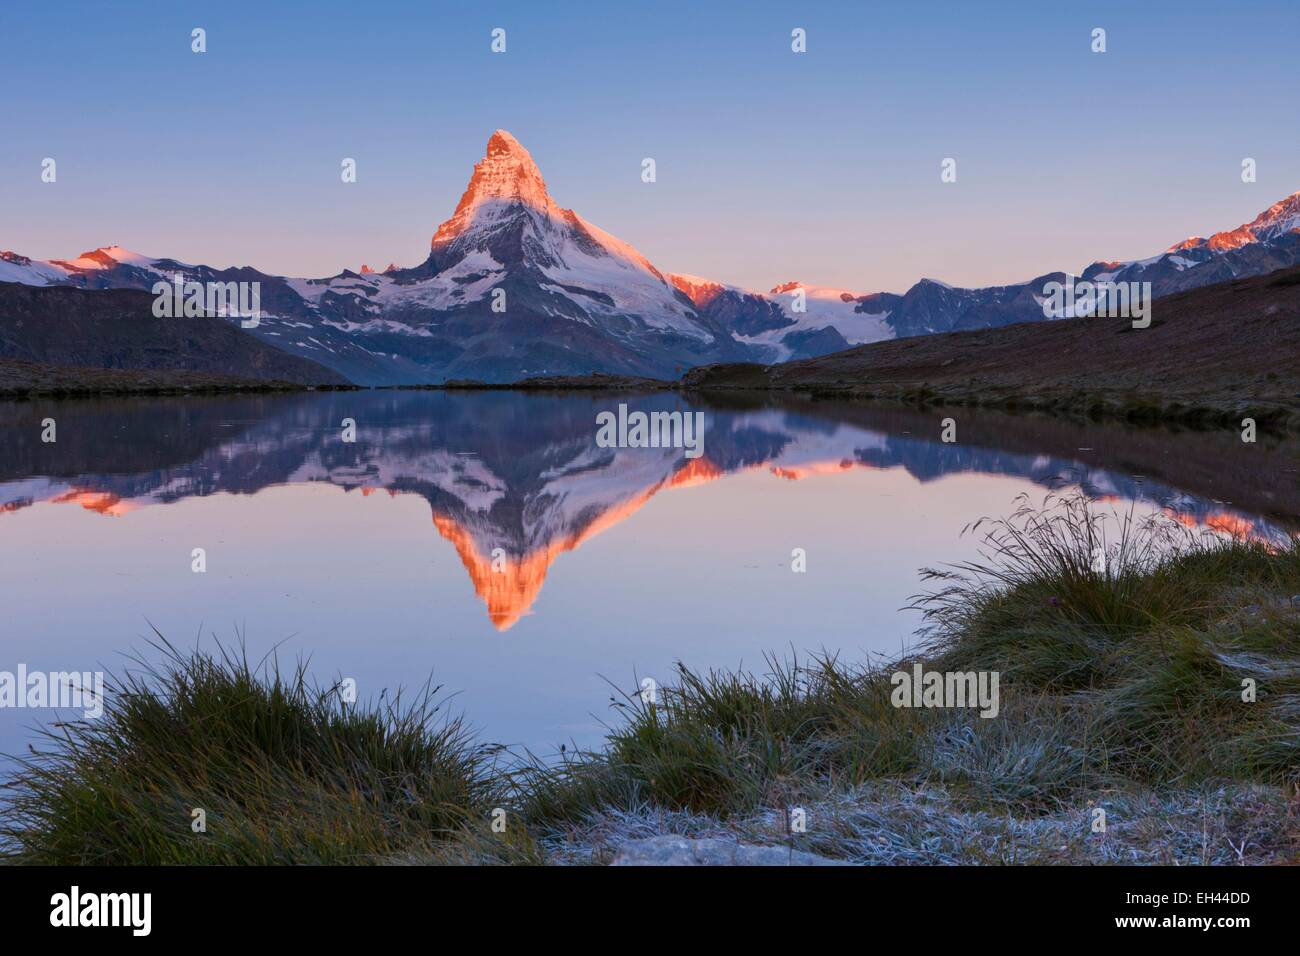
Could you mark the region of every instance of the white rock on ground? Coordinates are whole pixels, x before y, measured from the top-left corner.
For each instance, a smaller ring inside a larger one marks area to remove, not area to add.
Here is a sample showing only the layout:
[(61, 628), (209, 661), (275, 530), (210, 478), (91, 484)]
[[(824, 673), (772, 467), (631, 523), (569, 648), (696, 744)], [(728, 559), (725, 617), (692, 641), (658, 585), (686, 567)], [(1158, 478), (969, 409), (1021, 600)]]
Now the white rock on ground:
[(693, 839), (670, 835), (623, 842), (611, 865), (620, 866), (830, 866), (850, 865), (841, 861), (779, 846), (757, 846), (741, 844), (723, 839)]

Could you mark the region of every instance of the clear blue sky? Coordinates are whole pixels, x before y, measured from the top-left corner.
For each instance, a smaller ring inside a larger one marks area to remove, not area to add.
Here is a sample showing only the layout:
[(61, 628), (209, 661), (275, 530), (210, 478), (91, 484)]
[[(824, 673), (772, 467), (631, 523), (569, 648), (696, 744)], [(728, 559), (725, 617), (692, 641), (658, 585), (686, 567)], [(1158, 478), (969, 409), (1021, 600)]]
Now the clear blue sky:
[[(1143, 258), (1186, 236), (1235, 226), (1300, 187), (1300, 120), (1295, 81), (1300, 2), (949, 3), (577, 2), (113, 2), (5, 0), (0, 42), (0, 247), (47, 259), (113, 243), (157, 256), (306, 276), (423, 260), (432, 231), (451, 212), (493, 129), (508, 128), (533, 152), (557, 201), (636, 246), (660, 267), (763, 289), (789, 279), (861, 290), (902, 290), (923, 275), (966, 286), (1011, 281), (1104, 258)], [(359, 183), (342, 185), (338, 167), (344, 156), (358, 159)], [(40, 161), (48, 155), (58, 161), (58, 183), (40, 183)], [(940, 184), (939, 162), (958, 159), (958, 183)], [(208, 53), (190, 52), (190, 29), (207, 29)], [(491, 28), (507, 29), (507, 53), (489, 52)], [(640, 182), (641, 158), (657, 159), (658, 183)], [(808, 30), (808, 53), (789, 51), (794, 26)], [(1240, 182), (1241, 159), (1258, 160), (1258, 183)], [(1090, 31), (1107, 29), (1108, 53), (1090, 52)]]

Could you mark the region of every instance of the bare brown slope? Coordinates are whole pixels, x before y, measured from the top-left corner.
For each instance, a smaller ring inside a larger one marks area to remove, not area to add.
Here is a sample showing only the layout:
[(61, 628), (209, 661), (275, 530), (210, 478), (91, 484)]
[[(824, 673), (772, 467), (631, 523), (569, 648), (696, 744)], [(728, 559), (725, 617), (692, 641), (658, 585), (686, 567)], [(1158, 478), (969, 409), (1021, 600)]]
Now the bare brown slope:
[(1078, 411), (1138, 418), (1226, 420), (1248, 412), (1275, 424), (1300, 422), (1300, 266), (1265, 276), (1224, 283), (1155, 300), (1149, 329), (1133, 329), (1129, 319), (1088, 318), (1013, 325), (995, 329), (922, 336), (867, 345), (820, 357), (771, 366), (719, 365), (696, 368), (683, 377), (684, 388), (770, 388), (808, 390), (823, 394)]
[(153, 295), (139, 290), (87, 290), (64, 287), (36, 287), (0, 282), (0, 358), (65, 368), (61, 376), (75, 386), (81, 369), (152, 373), (143, 378), (165, 378), (172, 383), (180, 383), (184, 373), (194, 373), (195, 382), (231, 379), (290, 382), (302, 385), (347, 385), (342, 375), (315, 362), (279, 350), (223, 319), (214, 317), (160, 318), (153, 316)]

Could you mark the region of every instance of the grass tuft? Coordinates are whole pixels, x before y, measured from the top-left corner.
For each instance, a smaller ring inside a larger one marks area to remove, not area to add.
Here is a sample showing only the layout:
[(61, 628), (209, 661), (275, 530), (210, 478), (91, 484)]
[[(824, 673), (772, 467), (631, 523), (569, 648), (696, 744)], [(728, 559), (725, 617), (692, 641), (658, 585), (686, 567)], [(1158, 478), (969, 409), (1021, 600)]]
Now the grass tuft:
[[(630, 695), (622, 721), (599, 752), (573, 755), (559, 765), (534, 764), (519, 775), (525, 807), (540, 825), (569, 825), (614, 806), (629, 814), (640, 807), (735, 820), (882, 779), (915, 787), (942, 785), (952, 801), (978, 811), (1049, 813), (1099, 790), (1189, 787), (1223, 781), (1289, 788), (1300, 776), (1300, 610), (1288, 596), (1300, 593), (1300, 549), (1296, 542), (1195, 535), (1165, 515), (1146, 519), (1106, 514), (1082, 496), (1051, 498), (1039, 509), (1023, 503), (1007, 518), (970, 527), (984, 535), (980, 559), (922, 575), (942, 586), (913, 600), (927, 622), (919, 655), (927, 671), (998, 671), (1003, 711), (991, 720), (967, 710), (897, 709), (890, 704), (890, 673), (911, 668), (913, 659), (851, 667), (826, 654), (808, 661), (768, 659), (767, 674), (694, 672), (683, 667), (653, 705)], [(1256, 701), (1243, 700), (1246, 680), (1255, 680)]]
[[(302, 663), (284, 672), (274, 660), (254, 667), (241, 652), (181, 653), (160, 636), (154, 644), (163, 661), (109, 680), (103, 717), (49, 728), (8, 785), (1, 829), (11, 863), (64, 864), (366, 863), (410, 852), (430, 853), (481, 828), (501, 789), (490, 770), (492, 750), (476, 747), (459, 718), (442, 716), (436, 688), (426, 686), (409, 701), (399, 696), (360, 706), (344, 703), (338, 686), (319, 688), (309, 683)], [(196, 808), (206, 813), (206, 833), (192, 830)]]

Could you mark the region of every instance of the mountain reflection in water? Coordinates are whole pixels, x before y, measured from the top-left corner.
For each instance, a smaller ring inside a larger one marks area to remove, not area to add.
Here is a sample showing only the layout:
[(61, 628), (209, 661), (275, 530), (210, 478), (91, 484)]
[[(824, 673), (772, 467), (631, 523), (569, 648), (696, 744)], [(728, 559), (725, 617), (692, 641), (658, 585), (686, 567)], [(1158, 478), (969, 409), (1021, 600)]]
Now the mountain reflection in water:
[[(269, 396), (28, 403), (0, 405), (0, 536), (6, 515), (43, 503), (75, 505), (127, 521), (135, 510), (218, 493), (254, 494), (270, 487), (322, 482), (362, 494), (418, 495), (428, 503), (433, 530), (453, 546), (494, 627), (506, 631), (531, 611), (556, 560), (674, 491), (746, 472), (765, 473), (778, 482), (863, 470), (901, 469), (921, 482), (967, 472), (1014, 477), (1048, 489), (1074, 483), (1092, 496), (1162, 507), (1190, 526), (1270, 536), (1284, 533), (1297, 511), (1293, 449), (1260, 445), (1253, 464), (1234, 435), (1162, 435), (959, 411), (903, 411), (807, 402), (782, 405), (740, 399), (731, 407), (706, 407), (703, 457), (688, 459), (681, 448), (597, 448), (595, 415), (625, 402), (635, 411), (699, 410), (672, 392), (639, 396), (569, 393), (379, 391)], [(958, 443), (939, 442), (939, 420), (950, 415), (958, 420)], [(48, 416), (57, 420), (58, 442), (41, 443), (39, 421)], [(357, 422), (355, 442), (344, 442), (342, 424), (349, 417)], [(1236, 486), (1229, 465), (1241, 466)], [(683, 547), (707, 547), (707, 542), (683, 542)]]

